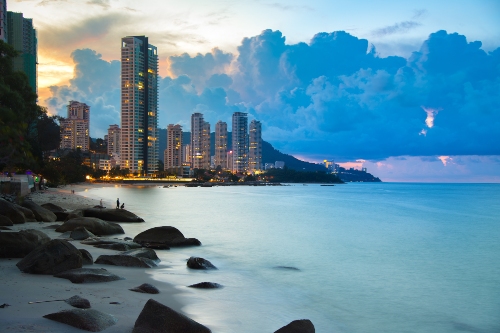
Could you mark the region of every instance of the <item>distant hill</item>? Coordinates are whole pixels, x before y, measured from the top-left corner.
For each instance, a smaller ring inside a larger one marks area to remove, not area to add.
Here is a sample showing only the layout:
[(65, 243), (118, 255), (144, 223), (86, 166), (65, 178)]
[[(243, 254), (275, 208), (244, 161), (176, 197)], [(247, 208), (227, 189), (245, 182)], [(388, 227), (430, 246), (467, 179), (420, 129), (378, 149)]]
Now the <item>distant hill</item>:
[[(312, 163), (300, 160), (291, 155), (285, 154), (277, 150), (267, 141), (263, 141), (263, 163), (274, 163), (277, 161), (284, 161), (287, 168), (302, 171), (325, 171), (324, 165)], [(159, 138), (160, 142), (159, 144), (160, 158), (163, 162), (164, 156), (163, 152), (166, 148), (167, 134), (167, 129), (160, 129)], [(211, 132), (211, 155), (215, 155), (215, 133)], [(183, 144), (186, 144), (190, 142), (191, 134), (190, 132), (183, 132)], [(228, 143), (232, 142), (232, 132), (228, 132)]]

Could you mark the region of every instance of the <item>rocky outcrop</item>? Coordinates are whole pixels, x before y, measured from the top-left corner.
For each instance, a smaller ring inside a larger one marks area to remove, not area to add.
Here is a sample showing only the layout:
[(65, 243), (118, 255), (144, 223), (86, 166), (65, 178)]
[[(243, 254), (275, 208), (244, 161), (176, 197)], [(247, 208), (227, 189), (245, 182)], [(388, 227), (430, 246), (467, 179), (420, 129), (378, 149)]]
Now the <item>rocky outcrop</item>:
[(13, 226), (13, 223), (11, 219), (5, 216), (1, 215), (0, 216), (0, 226)]
[(15, 204), (14, 204), (16, 208), (20, 210), (24, 215), (26, 220), (26, 222), (37, 222), (37, 220), (33, 212), (29, 209), (25, 207)]
[(83, 240), (91, 237), (95, 237), (95, 235), (87, 230), (85, 227), (78, 227), (71, 231), (70, 238), (72, 238), (74, 240)]
[(18, 207), (21, 207), (10, 202), (0, 198), (0, 215), (6, 216), (7, 217), (15, 224), (21, 224), (26, 222), (26, 218), (24, 214), (20, 208)]
[(217, 269), (211, 262), (203, 258), (197, 257), (190, 257), (187, 262), (187, 266), (192, 269), (204, 270), (213, 269)]
[(82, 267), (82, 256), (79, 250), (71, 244), (64, 240), (56, 239), (48, 242), (36, 248), (15, 265), (21, 270), (26, 273), (37, 274), (56, 274), (68, 270)]
[(37, 221), (50, 222), (55, 222), (57, 218), (55, 214), (49, 210), (40, 206), (32, 201), (27, 201), (27, 200), (22, 203), (22, 206), (32, 211)]
[(124, 234), (124, 232), (121, 226), (115, 223), (107, 222), (97, 218), (87, 217), (79, 217), (65, 221), (61, 226), (56, 229), (57, 232), (61, 232), (72, 231), (78, 227), (85, 227), (89, 231), (96, 235), (103, 236), (101, 235)]
[(70, 310), (63, 310), (59, 312), (46, 315), (43, 317), (45, 318), (69, 325), (84, 330), (94, 332), (99, 332), (108, 328), (116, 324), (117, 319), (111, 315), (92, 309), (72, 309)]
[(66, 303), (74, 307), (83, 309), (87, 309), (91, 307), (90, 303), (88, 300), (77, 295), (65, 300)]
[(93, 237), (95, 238), (86, 239), (80, 243), (88, 245), (93, 245), (94, 247), (114, 250), (121, 251), (126, 251), (143, 247), (139, 244), (134, 242), (116, 239)]
[(134, 326), (133, 333), (210, 333), (211, 330), (197, 322), (156, 301), (152, 299), (149, 299), (137, 319)]
[(44, 233), (37, 230), (30, 229), (17, 232), (4, 232), (0, 233), (0, 258), (23, 258), (31, 252), (37, 247), (46, 243), (50, 241), (50, 238)]
[(303, 320), (296, 320), (283, 327), (276, 331), (274, 332), (277, 333), (315, 333), (315, 329), (314, 326), (310, 320), (306, 319), (301, 319)]
[(65, 221), (67, 220), (70, 213), (68, 212), (53, 212), (56, 216), (56, 221)]
[(73, 283), (88, 283), (107, 282), (119, 280), (122, 280), (123, 278), (109, 272), (103, 268), (81, 268), (69, 270), (55, 275), (55, 277), (68, 279)]
[(116, 255), (103, 255), (99, 256), (95, 262), (97, 264), (113, 265), (118, 266), (131, 267), (135, 267), (148, 268), (157, 267), (157, 264), (153, 261), (149, 259), (131, 256), (120, 254)]
[(142, 293), (157, 294), (159, 294), (160, 291), (154, 286), (150, 284), (146, 283), (145, 283), (141, 285), (140, 286), (129, 289), (129, 290)]
[(144, 222), (144, 220), (133, 213), (127, 210), (123, 209), (116, 209), (94, 208), (88, 208), (86, 209), (82, 209), (83, 215), (85, 217), (93, 217), (112, 222), (126, 222), (133, 223)]
[(223, 286), (217, 283), (211, 282), (202, 282), (197, 284), (189, 285), (188, 287), (200, 289), (215, 289), (222, 288)]
[(202, 245), (200, 241), (194, 238), (185, 238), (183, 234), (176, 228), (171, 226), (162, 226), (149, 229), (139, 234), (134, 238), (134, 242), (138, 243), (145, 247), (153, 248), (158, 249), (168, 249), (169, 247), (192, 246), (197, 246)]
[(137, 249), (126, 251), (121, 254), (125, 255), (132, 256), (139, 258), (146, 258), (151, 260), (156, 263), (158, 263), (161, 261), (154, 250), (147, 248), (141, 248)]
[(52, 203), (47, 203), (40, 205), (40, 206), (54, 213), (59, 212), (66, 212), (64, 211), (66, 210), (61, 207)]
[(89, 251), (88, 251), (84, 249), (79, 249), (80, 252), (82, 256), (82, 265), (92, 265), (93, 263), (93, 258)]

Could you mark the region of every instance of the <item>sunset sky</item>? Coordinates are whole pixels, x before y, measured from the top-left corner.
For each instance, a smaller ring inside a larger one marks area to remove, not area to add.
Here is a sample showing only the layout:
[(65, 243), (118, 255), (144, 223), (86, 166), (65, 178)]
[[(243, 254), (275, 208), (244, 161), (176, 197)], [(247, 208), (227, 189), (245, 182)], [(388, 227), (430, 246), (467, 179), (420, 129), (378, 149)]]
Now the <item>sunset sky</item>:
[(7, 9), (33, 19), (38, 33), (38, 75), (40, 103), (48, 107), (51, 113), (65, 114), (64, 107), (72, 98), (91, 105), (91, 137), (102, 137), (110, 124), (119, 123), (120, 105), (120, 37), (145, 34), (160, 52), (160, 127), (164, 128), (170, 123), (179, 123), (188, 131), (191, 112), (202, 112), (213, 127), (218, 119), (230, 123), (231, 112), (242, 111), (263, 122), (263, 138), (281, 151), (309, 161), (329, 159), (355, 166), (366, 166), (370, 172), (386, 181), (500, 182), (500, 7), (500, 0), (395, 1), (276, 0), (216, 1), (188, 0), (181, 1), (67, 0), (8, 0)]

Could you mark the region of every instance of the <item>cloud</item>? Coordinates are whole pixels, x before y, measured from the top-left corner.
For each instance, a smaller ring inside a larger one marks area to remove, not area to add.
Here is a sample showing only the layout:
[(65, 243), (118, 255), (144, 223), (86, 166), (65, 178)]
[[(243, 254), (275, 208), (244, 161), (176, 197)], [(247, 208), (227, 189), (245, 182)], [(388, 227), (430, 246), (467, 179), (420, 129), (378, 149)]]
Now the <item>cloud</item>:
[(403, 21), (390, 26), (389, 26), (372, 31), (372, 36), (379, 37), (396, 34), (405, 33), (418, 27), (422, 25), (421, 23), (414, 21)]

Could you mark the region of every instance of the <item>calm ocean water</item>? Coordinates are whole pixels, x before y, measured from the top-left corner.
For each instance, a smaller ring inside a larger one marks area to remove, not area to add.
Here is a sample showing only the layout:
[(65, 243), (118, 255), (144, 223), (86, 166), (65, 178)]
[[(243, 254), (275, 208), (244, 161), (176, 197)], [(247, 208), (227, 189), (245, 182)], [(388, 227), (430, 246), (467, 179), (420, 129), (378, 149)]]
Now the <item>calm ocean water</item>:
[[(119, 197), (126, 207), (147, 221), (142, 224), (123, 224), (126, 233), (132, 237), (141, 231), (155, 226), (172, 225), (181, 230), (186, 237), (197, 237), (204, 246), (178, 249), (159, 253), (164, 265), (153, 273), (155, 279), (175, 284), (182, 292), (179, 297), (188, 305), (183, 309), (192, 318), (208, 326), (215, 332), (272, 332), (293, 320), (305, 318), (312, 320), (318, 332), (477, 332), (500, 332), (500, 184), (415, 184), (389, 183), (353, 184), (330, 187), (296, 185), (277, 187), (219, 187), (207, 188), (115, 187), (88, 190), (83, 194), (112, 203)], [(203, 272), (189, 271), (185, 266), (185, 260), (192, 255), (205, 257), (218, 267), (218, 271)], [(184, 286), (203, 281), (218, 282), (226, 287), (219, 290), (194, 290)], [(293, 267), (298, 269), (276, 268), (280, 266)]]

